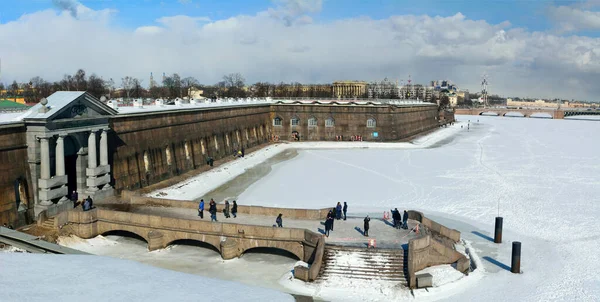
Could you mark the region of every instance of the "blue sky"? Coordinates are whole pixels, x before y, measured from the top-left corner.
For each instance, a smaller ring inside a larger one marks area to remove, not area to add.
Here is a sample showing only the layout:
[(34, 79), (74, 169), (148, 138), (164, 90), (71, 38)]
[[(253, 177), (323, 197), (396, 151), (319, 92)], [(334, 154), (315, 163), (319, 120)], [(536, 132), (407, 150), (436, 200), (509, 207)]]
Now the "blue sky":
[[(532, 31), (541, 31), (551, 29), (551, 24), (545, 16), (545, 11), (549, 6), (570, 5), (585, 1), (503, 0), (414, 0), (410, 1), (402, 0), (324, 0), (322, 11), (312, 16), (315, 21), (326, 22), (340, 19), (364, 16), (368, 16), (375, 19), (382, 19), (394, 15), (411, 15), (450, 16), (460, 12), (468, 18), (475, 20), (484, 20), (492, 24), (508, 21), (515, 27), (522, 27)], [(119, 25), (127, 27), (135, 27), (152, 24), (159, 17), (176, 15), (207, 16), (214, 20), (224, 19), (242, 14), (253, 15), (270, 7), (278, 1), (260, 0), (222, 0), (216, 1), (198, 0), (83, 0), (79, 3), (96, 10), (108, 8), (119, 10), (118, 16), (115, 22)], [(0, 14), (1, 22), (5, 23), (17, 19), (24, 14), (46, 9), (55, 8), (51, 0), (1, 0)]]

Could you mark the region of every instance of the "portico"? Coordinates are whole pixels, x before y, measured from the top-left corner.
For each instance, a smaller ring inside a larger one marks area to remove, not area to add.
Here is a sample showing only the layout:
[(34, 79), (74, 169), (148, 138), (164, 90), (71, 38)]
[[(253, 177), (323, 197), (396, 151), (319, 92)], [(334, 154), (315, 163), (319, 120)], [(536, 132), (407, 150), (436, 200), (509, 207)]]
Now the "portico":
[(117, 114), (115, 110), (102, 103), (86, 92), (57, 92), (33, 107), (30, 115), (24, 118), (27, 126), (28, 155), (35, 202), (35, 216), (46, 209), (50, 215), (60, 209), (72, 207), (70, 196), (73, 191), (78, 191), (79, 201), (89, 196), (93, 198), (100, 198), (114, 194), (111, 184), (111, 167), (109, 163), (109, 129), (108, 117)]

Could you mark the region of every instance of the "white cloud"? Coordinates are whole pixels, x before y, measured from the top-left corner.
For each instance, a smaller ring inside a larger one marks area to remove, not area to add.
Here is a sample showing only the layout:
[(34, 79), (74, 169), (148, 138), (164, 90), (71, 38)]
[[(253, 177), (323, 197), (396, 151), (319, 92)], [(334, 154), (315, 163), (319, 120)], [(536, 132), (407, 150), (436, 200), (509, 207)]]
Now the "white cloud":
[(585, 10), (586, 7), (589, 8), (589, 6), (585, 6), (581, 8), (577, 6), (558, 6), (558, 7), (549, 7), (549, 16), (553, 21), (557, 23), (557, 27), (558, 33), (562, 33), (575, 32), (587, 30), (600, 30), (600, 12), (597, 11)]
[[(600, 92), (600, 38), (564, 36), (513, 28), (507, 23), (494, 24), (472, 20), (459, 13), (449, 17), (414, 16), (410, 15), (392, 16), (386, 19), (352, 18), (323, 23), (314, 22), (308, 17), (321, 9), (321, 1), (289, 1), (271, 10), (281, 13), (279, 18), (265, 11), (252, 16), (244, 15), (212, 21), (204, 17), (178, 16), (164, 17), (133, 30), (116, 27), (111, 22), (118, 16), (112, 11), (95, 11), (88, 8), (77, 9), (74, 17), (71, 10), (60, 11), (47, 10), (25, 15), (15, 21), (0, 25), (0, 56), (3, 62), (2, 82), (27, 81), (38, 74), (48, 80), (58, 80), (66, 73), (73, 74), (79, 67), (107, 78), (118, 79), (127, 75), (147, 80), (149, 74), (178, 73), (183, 76), (193, 76), (208, 84), (217, 83), (225, 73), (241, 72), (249, 82), (268, 81), (330, 82), (341, 79), (380, 80), (385, 77), (407, 80), (409, 73), (415, 81), (423, 83), (436, 79), (451, 79), (460, 86), (479, 90), (480, 75), (486, 71), (491, 77), (490, 92), (508, 96), (513, 95), (594, 99)], [(285, 22), (285, 16), (293, 16), (293, 22)]]

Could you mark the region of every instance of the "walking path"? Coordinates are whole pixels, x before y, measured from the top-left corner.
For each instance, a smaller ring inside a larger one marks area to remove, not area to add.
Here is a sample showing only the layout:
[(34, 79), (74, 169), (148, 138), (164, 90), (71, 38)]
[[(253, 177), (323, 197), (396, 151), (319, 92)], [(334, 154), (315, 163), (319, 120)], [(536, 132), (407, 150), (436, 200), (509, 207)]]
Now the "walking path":
[[(348, 216), (348, 220), (335, 220), (334, 225), (334, 231), (330, 232), (330, 236), (326, 238), (326, 242), (332, 244), (367, 247), (366, 246), (369, 239), (376, 239), (376, 246), (382, 248), (402, 248), (402, 244), (407, 244), (409, 240), (417, 236), (417, 234), (409, 231), (415, 227), (417, 222), (409, 220), (409, 229), (407, 230), (393, 228), (391, 221), (385, 221), (378, 217), (371, 217), (369, 233), (369, 237), (363, 236), (363, 221), (364, 217)], [(201, 220), (196, 209), (141, 206), (130, 207), (128, 212), (151, 215), (156, 215), (168, 217), (195, 220)], [(223, 213), (218, 213), (217, 218), (219, 222), (244, 224), (266, 226), (272, 226), (276, 224), (275, 221), (276, 217), (253, 215), (240, 215), (236, 218), (225, 218)], [(288, 219), (283, 216), (283, 226), (293, 228), (301, 228), (310, 230), (316, 232), (324, 233), (324, 221)], [(210, 221), (210, 214), (205, 210), (204, 215), (204, 221)]]

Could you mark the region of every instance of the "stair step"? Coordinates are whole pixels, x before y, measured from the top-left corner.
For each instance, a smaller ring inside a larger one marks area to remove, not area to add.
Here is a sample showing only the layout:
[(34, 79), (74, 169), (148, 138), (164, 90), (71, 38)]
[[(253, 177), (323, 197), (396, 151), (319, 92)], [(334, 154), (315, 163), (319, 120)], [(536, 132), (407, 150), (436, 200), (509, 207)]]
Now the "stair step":
[(355, 271), (345, 270), (326, 270), (323, 272), (323, 276), (334, 275), (340, 275), (348, 277), (357, 276), (368, 276), (387, 277), (391, 277), (404, 278), (406, 275), (405, 276), (403, 272), (396, 272), (382, 273), (375, 271), (359, 271), (353, 270)]
[[(378, 280), (391, 281), (395, 281), (401, 283), (406, 284), (407, 282), (405, 278), (390, 278), (374, 276), (352, 276), (352, 279), (371, 280)], [(322, 279), (320, 280), (329, 280), (337, 276), (324, 276), (320, 278)]]

